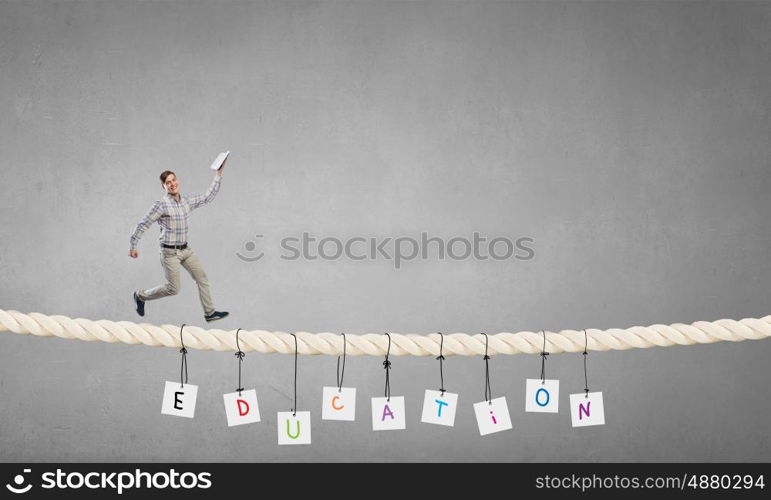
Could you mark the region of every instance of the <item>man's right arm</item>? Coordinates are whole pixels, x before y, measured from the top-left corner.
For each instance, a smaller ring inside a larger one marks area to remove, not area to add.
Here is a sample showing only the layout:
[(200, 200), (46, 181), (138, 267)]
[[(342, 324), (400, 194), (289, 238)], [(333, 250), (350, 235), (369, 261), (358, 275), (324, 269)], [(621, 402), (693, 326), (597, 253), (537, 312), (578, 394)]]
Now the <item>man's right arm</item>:
[(137, 225), (130, 239), (130, 255), (135, 256), (136, 248), (139, 240), (148, 227), (163, 215), (162, 205), (161, 201), (157, 201), (146, 215), (141, 220)]

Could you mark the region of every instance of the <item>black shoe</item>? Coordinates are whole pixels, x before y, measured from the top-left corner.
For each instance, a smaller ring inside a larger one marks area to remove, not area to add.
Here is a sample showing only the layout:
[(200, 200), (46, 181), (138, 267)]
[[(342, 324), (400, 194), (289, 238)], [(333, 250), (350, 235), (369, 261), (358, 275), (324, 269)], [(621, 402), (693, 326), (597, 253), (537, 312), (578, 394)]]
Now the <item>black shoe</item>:
[(145, 301), (139, 298), (139, 297), (135, 291), (133, 295), (136, 307), (136, 312), (137, 312), (139, 316), (144, 316), (144, 309)]
[(209, 322), (221, 319), (227, 317), (229, 314), (229, 312), (223, 311), (214, 311), (214, 312), (210, 314), (205, 316), (206, 321)]

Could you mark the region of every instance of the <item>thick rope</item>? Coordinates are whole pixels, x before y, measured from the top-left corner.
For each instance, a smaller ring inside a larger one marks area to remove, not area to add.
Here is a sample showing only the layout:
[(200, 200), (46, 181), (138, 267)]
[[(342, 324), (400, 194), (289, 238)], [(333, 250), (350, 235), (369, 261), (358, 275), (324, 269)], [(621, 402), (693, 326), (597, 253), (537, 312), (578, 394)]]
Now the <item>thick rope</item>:
[[(587, 329), (589, 351), (624, 350), (634, 348), (712, 343), (722, 341), (740, 341), (771, 337), (771, 315), (758, 319), (700, 321), (692, 324), (652, 325), (647, 327), (637, 326), (625, 329)], [(62, 316), (48, 316), (38, 313), (27, 314), (0, 309), (0, 330), (46, 337), (53, 336), (62, 338), (180, 348), (179, 327), (174, 325), (137, 324), (129, 321), (92, 320)], [(584, 330), (563, 330), (559, 332), (537, 332), (501, 333), (489, 336), (489, 354), (531, 354), (571, 352), (584, 352)], [(296, 347), (291, 333), (258, 330), (241, 330), (239, 336), (243, 351), (294, 354)], [(185, 344), (187, 348), (206, 350), (237, 351), (235, 330), (205, 329), (193, 326), (185, 326)], [(440, 334), (398, 334), (389, 332), (392, 344), (390, 353), (394, 355), (435, 356), (439, 355), (442, 338)], [(342, 355), (344, 339), (337, 333), (320, 333), (296, 332), (299, 354)], [(444, 335), (443, 355), (485, 355), (485, 337), (481, 334), (474, 335), (457, 333)], [(383, 334), (347, 334), (347, 355), (384, 356), (390, 339)]]

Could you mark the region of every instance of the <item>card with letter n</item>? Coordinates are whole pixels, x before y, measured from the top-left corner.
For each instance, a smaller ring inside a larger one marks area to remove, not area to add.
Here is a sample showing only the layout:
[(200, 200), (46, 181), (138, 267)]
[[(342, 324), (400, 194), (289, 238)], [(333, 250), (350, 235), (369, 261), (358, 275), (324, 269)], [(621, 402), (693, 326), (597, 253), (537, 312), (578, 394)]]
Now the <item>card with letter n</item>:
[(194, 418), (194, 414), (196, 402), (198, 386), (189, 384), (182, 385), (178, 382), (174, 382), (166, 381), (162, 406), (161, 414), (190, 418)]
[(600, 425), (605, 425), (604, 409), (602, 392), (591, 392), (587, 394), (586, 393), (570, 394), (571, 418), (573, 427), (578, 427)]

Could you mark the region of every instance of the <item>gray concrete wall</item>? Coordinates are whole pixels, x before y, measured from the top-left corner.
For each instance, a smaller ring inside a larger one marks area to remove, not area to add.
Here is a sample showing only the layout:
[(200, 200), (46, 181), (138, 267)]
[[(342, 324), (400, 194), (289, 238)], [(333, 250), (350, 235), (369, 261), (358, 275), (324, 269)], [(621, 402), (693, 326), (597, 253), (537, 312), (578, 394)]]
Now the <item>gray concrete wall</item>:
[[(206, 265), (217, 306), (232, 313), (216, 327), (320, 332), (488, 332), (595, 327), (599, 328), (765, 316), (769, 311), (771, 201), (770, 197), (771, 2), (490, 2), (2, 1), (0, 5), (0, 148), (2, 155), (0, 203), (0, 309), (136, 322), (130, 292), (160, 283), (156, 226), (145, 233), (138, 261), (127, 257), (129, 235), (137, 221), (162, 194), (157, 176), (167, 167), (177, 172), (184, 192), (202, 192), (210, 181), (209, 163), (221, 149), (233, 150), (218, 199), (193, 215), (190, 242)], [(455, 429), (419, 423), (423, 389), (438, 387), (438, 363), (430, 358), (393, 358), (392, 394), (407, 396), (407, 431), (373, 433), (369, 421), (369, 398), (383, 394), (382, 358), (349, 357), (345, 384), (358, 387), (358, 421), (352, 424), (320, 420), (321, 386), (335, 384), (334, 357), (300, 357), (299, 407), (313, 412), (313, 445), (278, 448), (275, 414), (292, 406), (292, 356), (249, 354), (244, 362), (245, 385), (257, 388), (264, 422), (231, 430), (226, 427), (221, 395), (236, 388), (236, 362), (233, 354), (193, 351), (189, 356), (191, 382), (200, 386), (195, 420), (160, 415), (163, 382), (178, 377), (179, 353), (171, 349), (62, 340), (4, 333), (0, 335), (0, 459), (7, 461), (406, 461), (758, 461), (771, 459), (771, 390), (768, 385), (771, 340), (590, 354), (590, 385), (605, 395), (607, 426), (573, 430), (566, 395), (583, 390), (581, 355), (552, 355), (548, 374), (562, 380), (562, 412), (556, 416), (524, 413), (524, 379), (540, 374), (538, 356), (493, 357), (492, 393), (508, 397), (515, 430), (480, 439), (470, 405), (483, 399), (484, 365), (480, 358), (448, 358), (445, 385), (461, 396)], [(413, 260), (396, 269), (392, 260), (283, 261), (278, 241), (306, 231), (320, 237), (463, 236), (532, 237), (535, 257), (529, 260)], [(147, 322), (204, 325), (193, 282), (184, 275), (181, 295), (148, 304)], [(249, 264), (236, 257), (259, 233), (264, 259)]]

